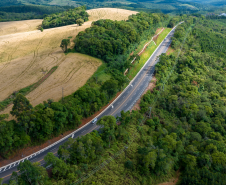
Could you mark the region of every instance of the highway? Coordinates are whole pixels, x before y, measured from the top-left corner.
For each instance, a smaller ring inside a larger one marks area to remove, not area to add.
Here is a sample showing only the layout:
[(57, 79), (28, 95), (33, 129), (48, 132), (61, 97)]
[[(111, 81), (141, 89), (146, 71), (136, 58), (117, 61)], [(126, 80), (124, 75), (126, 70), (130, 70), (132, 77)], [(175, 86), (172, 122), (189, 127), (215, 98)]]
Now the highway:
[[(98, 121), (101, 117), (108, 115), (111, 115), (115, 117), (120, 116), (120, 112), (123, 110), (126, 111), (130, 110), (142, 94), (147, 87), (151, 80), (155, 69), (155, 65), (158, 61), (158, 56), (166, 52), (171, 43), (171, 38), (173, 35), (175, 30), (172, 30), (171, 32), (164, 40), (155, 52), (149, 59), (136, 77), (131, 81), (129, 86), (123, 91), (120, 97), (119, 97), (107, 108), (97, 117)], [(53, 152), (56, 156), (57, 155), (58, 147), (68, 140), (64, 140), (53, 147), (34, 157), (29, 160), (32, 162), (40, 162), (42, 166), (43, 165), (45, 164), (44, 160), (44, 156), (49, 152)], [(84, 135), (90, 132), (99, 128), (96, 124), (88, 123), (83, 128), (79, 130), (74, 134), (74, 138)], [(4, 172), (0, 173), (0, 178), (3, 178), (3, 183), (8, 183), (11, 175), (13, 171), (17, 171), (17, 166), (14, 167), (10, 169), (6, 169)]]

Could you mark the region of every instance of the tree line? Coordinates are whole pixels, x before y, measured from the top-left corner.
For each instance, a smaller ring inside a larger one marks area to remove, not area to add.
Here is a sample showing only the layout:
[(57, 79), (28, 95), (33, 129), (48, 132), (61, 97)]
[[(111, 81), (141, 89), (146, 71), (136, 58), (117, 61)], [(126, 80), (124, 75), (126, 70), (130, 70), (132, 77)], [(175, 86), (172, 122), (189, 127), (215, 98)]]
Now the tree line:
[(62, 26), (73, 24), (76, 24), (78, 19), (82, 19), (84, 21), (88, 21), (88, 13), (84, 10), (86, 10), (86, 7), (85, 6), (81, 6), (73, 9), (68, 9), (68, 10), (61, 13), (53, 14), (49, 15), (45, 17), (42, 23), (42, 27), (45, 28), (50, 28)]

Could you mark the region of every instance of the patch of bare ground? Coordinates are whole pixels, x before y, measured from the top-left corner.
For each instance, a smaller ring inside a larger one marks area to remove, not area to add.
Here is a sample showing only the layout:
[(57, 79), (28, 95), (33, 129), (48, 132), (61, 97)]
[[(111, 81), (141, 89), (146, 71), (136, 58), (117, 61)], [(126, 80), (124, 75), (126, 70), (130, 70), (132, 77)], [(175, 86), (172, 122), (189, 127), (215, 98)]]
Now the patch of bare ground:
[(166, 55), (170, 55), (171, 54), (175, 51), (171, 46), (171, 44), (166, 53)]
[(164, 27), (160, 28), (157, 28), (156, 33), (155, 31), (155, 35), (159, 34), (162, 30), (163, 28)]
[(58, 66), (57, 70), (39, 86), (37, 88), (27, 95), (27, 97), (30, 101), (33, 106), (34, 106), (45, 100), (50, 99), (57, 101), (62, 97), (62, 87), (65, 95), (69, 95), (71, 94), (84, 85), (86, 82), (92, 75), (102, 63), (100, 60), (89, 56), (77, 53), (69, 53), (60, 63)]
[(178, 182), (180, 174), (179, 169), (176, 173), (176, 176), (173, 178), (168, 181), (170, 182), (166, 182), (158, 184), (159, 185), (176, 185), (177, 181)]
[[(146, 95), (147, 91), (151, 91), (152, 92), (156, 85), (156, 83), (157, 79), (154, 77), (153, 77), (147, 88), (145, 90), (141, 96), (142, 97), (145, 93)], [(131, 111), (134, 110), (140, 110), (140, 104), (141, 98), (138, 100), (137, 101), (131, 110)]]

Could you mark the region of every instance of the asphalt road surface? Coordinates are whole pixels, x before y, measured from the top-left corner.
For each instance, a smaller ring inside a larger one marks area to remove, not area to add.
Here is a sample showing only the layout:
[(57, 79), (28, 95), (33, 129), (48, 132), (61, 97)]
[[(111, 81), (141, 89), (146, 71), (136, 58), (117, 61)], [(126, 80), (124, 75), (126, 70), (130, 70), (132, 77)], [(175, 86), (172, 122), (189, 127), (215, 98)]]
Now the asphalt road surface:
[[(151, 80), (155, 69), (155, 65), (158, 61), (158, 56), (166, 52), (171, 43), (171, 38), (174, 33), (174, 29), (165, 39), (156, 51), (148, 61), (142, 70), (130, 84), (130, 85), (113, 104), (104, 111), (103, 110), (102, 114), (97, 117), (97, 120), (106, 115), (111, 115), (115, 117), (120, 116), (120, 112), (123, 110), (126, 111), (130, 110), (142, 94), (147, 87)], [(45, 164), (44, 159), (45, 155), (49, 152), (53, 152), (56, 156), (59, 146), (61, 145), (68, 140), (66, 139), (60, 143), (40, 154), (30, 159), (31, 162), (40, 162), (41, 166)], [(74, 138), (84, 135), (94, 130), (96, 130), (100, 127), (95, 124), (90, 123), (74, 134)], [(17, 171), (17, 166), (14, 167), (10, 169), (9, 169), (4, 172), (0, 173), (0, 178), (3, 178), (3, 183), (8, 183), (12, 172)]]

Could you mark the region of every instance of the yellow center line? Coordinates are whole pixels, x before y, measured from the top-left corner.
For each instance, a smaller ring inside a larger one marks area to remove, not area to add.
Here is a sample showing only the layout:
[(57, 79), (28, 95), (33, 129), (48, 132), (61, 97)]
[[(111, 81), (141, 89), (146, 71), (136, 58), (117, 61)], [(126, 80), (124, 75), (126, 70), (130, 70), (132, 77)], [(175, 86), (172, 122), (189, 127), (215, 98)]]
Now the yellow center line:
[[(3, 178), (3, 179), (11, 175), (13, 174), (10, 174), (4, 177)], [(20, 171), (15, 171), (18, 172)]]
[(88, 131), (88, 133), (92, 132), (94, 129), (98, 127), (97, 125), (96, 127), (95, 127), (92, 129)]

